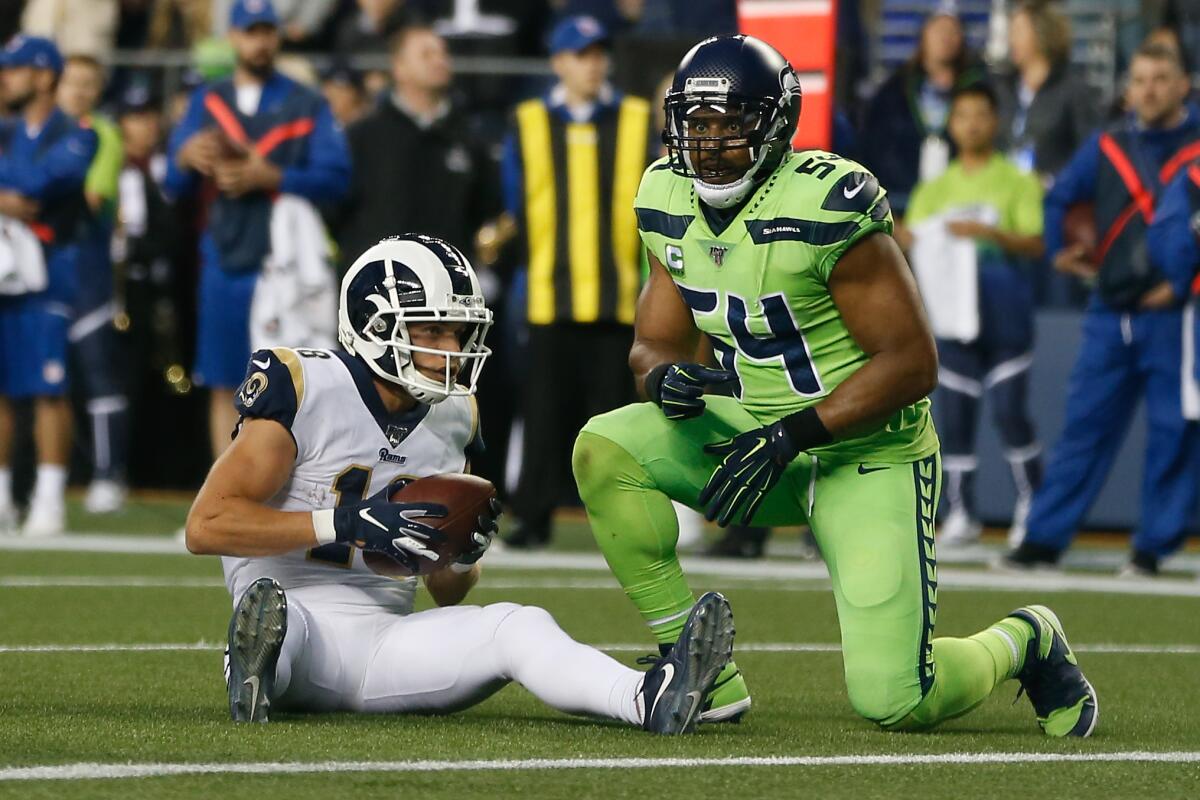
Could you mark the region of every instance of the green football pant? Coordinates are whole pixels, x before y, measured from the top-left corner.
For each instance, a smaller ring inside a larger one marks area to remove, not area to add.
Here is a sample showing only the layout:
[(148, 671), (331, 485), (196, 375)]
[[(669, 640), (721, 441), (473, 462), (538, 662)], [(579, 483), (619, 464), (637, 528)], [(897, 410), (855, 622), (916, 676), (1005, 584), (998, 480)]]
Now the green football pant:
[[(938, 501), (940, 466), (937, 454), (909, 463), (839, 464), (800, 455), (786, 470), (753, 519), (754, 526), (810, 525), (830, 574), (840, 624), (846, 684), (851, 704), (858, 713), (885, 726), (906, 729), (925, 728), (970, 710), (1019, 669), (1028, 629), (1009, 619), (969, 639), (932, 639), (936, 608), (936, 579), (933, 516)], [(591, 419), (578, 437), (573, 456), (574, 472), (598, 545), (622, 586), (662, 644), (675, 640), (694, 600), (674, 552), (678, 530), (671, 499), (692, 506), (719, 461), (703, 447), (761, 425), (733, 398), (706, 396), (707, 412), (692, 420), (671, 422), (651, 403), (634, 404)]]

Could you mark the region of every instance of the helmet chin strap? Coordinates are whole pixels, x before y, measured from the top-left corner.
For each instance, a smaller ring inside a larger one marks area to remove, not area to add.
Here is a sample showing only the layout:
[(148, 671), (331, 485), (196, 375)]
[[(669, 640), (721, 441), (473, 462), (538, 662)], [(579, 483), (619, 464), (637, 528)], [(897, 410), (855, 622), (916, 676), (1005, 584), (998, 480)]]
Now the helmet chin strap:
[(770, 151), (770, 146), (760, 147), (760, 153), (755, 162), (741, 178), (728, 184), (720, 185), (706, 182), (699, 178), (693, 178), (693, 185), (697, 194), (706, 205), (718, 209), (727, 209), (740, 203), (750, 195), (756, 186), (755, 177), (766, 160)]

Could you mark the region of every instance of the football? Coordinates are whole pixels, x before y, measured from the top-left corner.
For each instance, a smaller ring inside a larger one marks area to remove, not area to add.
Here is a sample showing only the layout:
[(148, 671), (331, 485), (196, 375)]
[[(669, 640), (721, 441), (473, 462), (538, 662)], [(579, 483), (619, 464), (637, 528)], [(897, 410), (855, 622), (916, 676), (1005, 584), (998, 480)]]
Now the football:
[[(490, 502), (497, 494), (492, 482), (478, 476), (460, 473), (448, 473), (422, 478), (411, 482), (392, 493), (389, 499), (393, 502), (417, 502), (442, 504), (449, 510), (445, 518), (420, 518), (420, 521), (437, 529), (447, 538), (433, 549), (440, 555), (437, 561), (421, 559), (421, 568), (417, 574), (428, 574), (445, 566), (476, 546), (471, 534), (476, 530), (479, 516), (488, 512)], [(414, 574), (403, 565), (381, 553), (363, 552), (364, 563), (375, 572), (390, 577), (409, 577)]]

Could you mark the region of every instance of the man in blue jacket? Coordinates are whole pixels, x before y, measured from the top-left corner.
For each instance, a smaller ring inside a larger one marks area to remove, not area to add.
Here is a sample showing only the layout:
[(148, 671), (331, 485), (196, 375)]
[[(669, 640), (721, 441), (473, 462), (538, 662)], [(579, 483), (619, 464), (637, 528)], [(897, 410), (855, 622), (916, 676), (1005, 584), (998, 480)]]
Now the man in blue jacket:
[[(1095, 289), (1084, 319), (1083, 344), (1069, 382), (1065, 427), (1052, 452), (1043, 482), (1035, 495), (1024, 540), (1002, 560), (1006, 567), (1028, 568), (1056, 564), (1105, 481), (1141, 394), (1146, 398), (1148, 433), (1141, 494), (1141, 519), (1125, 574), (1157, 574), (1160, 560), (1178, 545), (1196, 497), (1197, 427), (1184, 419), (1181, 406), (1182, 296), (1149, 250), (1147, 231), (1164, 186), (1200, 154), (1200, 110), (1185, 104), (1188, 80), (1175, 52), (1157, 45), (1143, 45), (1132, 60), (1127, 98), (1133, 113), (1108, 130), (1092, 137), (1075, 155), (1057, 179), (1045, 202), (1045, 250), (1059, 271), (1095, 279)], [(1091, 259), (1082, 245), (1063, 246), (1062, 221), (1069, 206), (1083, 201), (1093, 201), (1100, 242)]]
[[(34, 291), (26, 279), (0, 295), (0, 535), (15, 528), (9, 467), (12, 431), (7, 399), (33, 399), (37, 469), (35, 485), (23, 531), (27, 535), (58, 534), (64, 529), (64, 496), (71, 437), (71, 417), (66, 395), (67, 334), (76, 301), (82, 244), (92, 236), (95, 222), (84, 197), (84, 179), (97, 148), (97, 134), (57, 109), (55, 91), (64, 63), (55, 45), (45, 38), (16, 36), (0, 54), (4, 100), (13, 115), (0, 124), (0, 214), (23, 222), (39, 240), (45, 264), (45, 287)], [(17, 267), (29, 266), (26, 255), (10, 251), (8, 258), (23, 261)], [(7, 223), (2, 234), (9, 243), (14, 239)]]
[(194, 370), (196, 381), (210, 389), (210, 434), (214, 457), (223, 452), (237, 418), (231, 396), (244, 377), (245, 364), (250, 355), (249, 312), (257, 277), (269, 248), (269, 225), (273, 198), (280, 193), (295, 194), (317, 204), (337, 203), (347, 191), (351, 169), (349, 153), (342, 131), (322, 95), (274, 71), (280, 44), (277, 15), (269, 0), (235, 0), (230, 13), (230, 35), (237, 59), (233, 78), (202, 87), (194, 93), (184, 117), (170, 138), (166, 190), (176, 198), (203, 189), (206, 202), (206, 226), (202, 235), (197, 348)]

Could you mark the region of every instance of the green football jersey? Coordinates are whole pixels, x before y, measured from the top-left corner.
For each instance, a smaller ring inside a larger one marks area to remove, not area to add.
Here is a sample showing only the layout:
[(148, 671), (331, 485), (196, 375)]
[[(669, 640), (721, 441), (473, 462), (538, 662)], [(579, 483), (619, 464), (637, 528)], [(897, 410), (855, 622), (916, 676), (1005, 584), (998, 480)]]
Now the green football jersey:
[[(708, 336), (723, 367), (736, 370), (740, 381), (734, 395), (754, 417), (765, 424), (816, 403), (869, 360), (852, 338), (832, 298), (827, 282), (839, 258), (854, 242), (876, 231), (892, 231), (890, 208), (879, 182), (863, 166), (822, 150), (792, 153), (756, 192), (720, 234), (713, 233), (703, 214), (690, 179), (673, 173), (662, 158), (645, 172), (635, 202), (642, 243), (666, 268), (692, 312), (697, 327)], [(824, 460), (892, 463), (914, 461), (937, 451), (938, 442), (926, 398), (902, 409), (878, 429), (810, 451)]]

